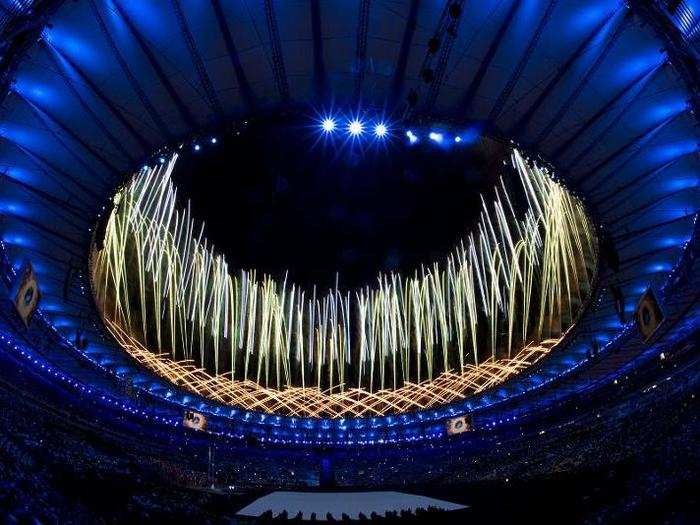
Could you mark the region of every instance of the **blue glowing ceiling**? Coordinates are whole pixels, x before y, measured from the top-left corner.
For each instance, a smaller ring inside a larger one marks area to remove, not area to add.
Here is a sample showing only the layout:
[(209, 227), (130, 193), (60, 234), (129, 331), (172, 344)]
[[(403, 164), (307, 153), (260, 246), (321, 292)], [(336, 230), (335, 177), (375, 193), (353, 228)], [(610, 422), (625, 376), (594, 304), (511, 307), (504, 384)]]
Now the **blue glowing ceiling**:
[[(20, 60), (0, 116), (0, 162), (5, 178), (0, 188), (3, 239), (15, 264), (26, 258), (33, 260), (44, 293), (43, 310), (66, 335), (85, 322), (90, 305), (84, 280), (66, 278), (69, 268), (84, 265), (87, 245), (96, 217), (125, 173), (149, 159), (160, 146), (191, 140), (202, 129), (215, 129), (227, 120), (290, 105), (301, 105), (319, 113), (336, 106), (342, 115), (369, 106), (406, 130), (412, 118), (423, 116), (424, 129), (429, 132), (430, 115), (476, 130), (494, 132), (513, 139), (552, 162), (564, 179), (583, 195), (596, 217), (607, 225), (621, 253), (621, 270), (614, 280), (626, 291), (628, 313), (645, 286), (662, 284), (690, 235), (698, 205), (698, 138), (689, 89), (659, 38), (635, 11), (619, 1), (532, 1), (466, 2), (451, 38), (442, 33), (440, 50), (432, 56), (427, 48), (445, 18), (443, 1), (349, 2), (342, 0), (295, 2), (280, 0), (238, 2), (89, 0), (65, 3), (51, 18), (39, 41)], [(608, 298), (585, 328), (603, 343), (621, 328)], [(103, 345), (95, 335), (89, 351), (99, 353)], [(440, 81), (425, 83), (426, 66)]]

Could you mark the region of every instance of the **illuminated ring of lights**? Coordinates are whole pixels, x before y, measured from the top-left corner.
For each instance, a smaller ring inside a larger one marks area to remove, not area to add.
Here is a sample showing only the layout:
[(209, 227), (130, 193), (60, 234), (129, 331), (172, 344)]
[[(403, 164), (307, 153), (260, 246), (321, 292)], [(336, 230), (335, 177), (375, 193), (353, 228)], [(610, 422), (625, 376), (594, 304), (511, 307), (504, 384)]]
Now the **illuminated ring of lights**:
[(439, 407), (461, 400), (500, 384), (535, 364), (552, 351), (565, 337), (547, 340), (524, 348), (511, 359), (489, 359), (476, 367), (468, 364), (461, 373), (443, 372), (435, 379), (415, 384), (409, 383), (396, 390), (382, 390), (375, 392), (354, 388), (338, 393), (329, 393), (313, 387), (293, 387), (280, 391), (262, 386), (253, 381), (232, 381), (222, 376), (213, 376), (190, 361), (175, 361), (161, 355), (154, 354), (110, 320), (105, 318), (105, 326), (126, 352), (143, 366), (172, 383), (202, 397), (250, 411), (295, 417), (336, 418), (374, 417), (412, 412)]
[[(386, 365), (387, 346), (371, 350), (370, 385), (348, 388), (342, 371), (352, 348), (338, 347), (351, 335), (350, 314), (338, 316), (338, 297), (323, 298), (324, 311), (336, 304), (330, 329), (312, 316), (304, 320), (304, 296), (295, 304), (294, 287), (287, 291), (269, 278), (258, 281), (254, 273), (232, 278), (222, 257), (211, 254), (192, 232), (194, 225), (188, 214), (177, 212), (170, 173), (178, 156), (173, 156), (167, 165), (142, 170), (117, 196), (107, 224), (103, 249), (93, 244), (90, 261), (93, 290), (106, 327), (128, 354), (146, 367), (175, 384), (210, 399), (252, 411), (299, 417), (369, 417), (414, 411), (445, 405), (493, 386), (537, 362), (557, 345), (575, 323), (589, 297), (597, 270), (597, 238), (581, 204), (543, 171), (513, 150), (512, 159), (528, 195), (529, 209), (521, 223), (512, 218), (523, 238), (518, 240), (505, 217), (510, 201), (505, 188), (491, 207), (484, 204), (477, 245), (470, 236), (467, 249), (448, 261), (447, 268), (400, 281), (393, 294), (388, 284), (357, 296), (362, 332), (371, 325), (367, 314), (403, 296), (420, 303), (406, 308), (403, 318), (397, 309), (383, 309), (385, 339), (396, 318), (410, 325), (412, 316), (419, 314), (404, 346), (410, 353), (414, 342), (434, 365), (433, 346), (438, 344), (435, 334), (440, 333), (445, 356), (451, 344), (446, 319), (459, 332), (457, 372), (449, 366), (447, 356), (442, 370), (421, 373), (419, 364), (416, 378), (411, 376), (410, 355), (400, 357), (409, 373), (396, 385), (397, 364), (393, 365), (395, 388), (387, 388), (383, 379), (375, 387), (375, 356), (379, 354)], [(221, 336), (241, 325), (240, 334), (230, 336), (233, 373), (212, 374), (188, 358), (177, 357), (177, 345), (189, 339), (191, 356), (195, 330), (201, 338), (210, 331), (216, 334), (214, 356), (218, 367)], [(319, 351), (317, 363), (330, 363), (330, 387), (321, 383), (320, 365), (317, 385), (312, 379), (301, 386), (280, 380), (280, 367), (290, 369), (290, 341), (295, 338), (301, 351), (302, 382), (304, 363)], [(479, 289), (491, 335), (491, 357), (478, 359), (475, 327), (481, 314), (476, 309), (477, 287), (491, 279), (491, 285)], [(531, 339), (527, 316), (531, 306), (527, 299), (537, 276), (541, 290), (537, 337)], [(511, 354), (519, 292), (523, 296), (525, 323), (520, 350)], [(501, 310), (507, 313), (509, 358), (496, 356)], [(263, 386), (260, 381), (262, 361), (266, 378), (275, 359), (278, 387)], [(245, 377), (236, 379), (236, 340), (245, 353)], [(319, 338), (310, 340), (309, 353), (304, 355), (303, 326), (308, 320)], [(257, 381), (248, 380), (248, 356), (257, 349)], [(360, 335), (360, 368), (370, 366), (364, 352), (371, 337)], [(135, 287), (141, 290), (131, 298), (141, 302), (141, 313), (130, 311), (130, 301), (121, 301), (120, 296), (129, 297)], [(167, 323), (171, 325), (172, 356), (162, 353)], [(136, 332), (142, 319), (142, 339), (158, 337), (158, 352), (152, 351)], [(154, 330), (146, 322), (149, 309), (170, 314), (156, 318)], [(472, 342), (474, 363), (464, 361), (467, 343)], [(128, 282), (133, 263), (140, 269), (137, 283)], [(137, 263), (124, 255), (135, 242)], [(233, 301), (249, 288), (250, 303)], [(475, 251), (489, 259), (490, 270), (485, 270)], [(394, 360), (399, 353), (398, 337), (391, 347)], [(334, 384), (332, 363), (336, 362), (339, 383)], [(430, 297), (427, 310), (423, 305), (423, 297)], [(536, 245), (542, 245), (542, 253), (535, 253)], [(492, 223), (501, 224), (498, 235)], [(296, 319), (300, 329), (294, 334)], [(417, 364), (425, 355), (417, 354)], [(261, 312), (255, 308), (259, 299)]]

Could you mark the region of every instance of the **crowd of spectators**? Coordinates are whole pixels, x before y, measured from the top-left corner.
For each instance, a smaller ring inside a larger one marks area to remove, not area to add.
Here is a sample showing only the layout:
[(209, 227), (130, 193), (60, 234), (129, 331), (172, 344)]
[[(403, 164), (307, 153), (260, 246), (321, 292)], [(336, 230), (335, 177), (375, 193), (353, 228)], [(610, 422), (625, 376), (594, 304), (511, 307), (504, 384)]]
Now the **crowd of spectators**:
[[(485, 435), (468, 447), (446, 443), (418, 451), (426, 461), (397, 461), (397, 449), (390, 454), (361, 452), (332, 454), (335, 484), (341, 486), (362, 484), (365, 488), (396, 488), (427, 491), (436, 496), (484, 483), (498, 487), (517, 486), (525, 492), (542, 480), (558, 478), (590, 501), (586, 513), (595, 521), (606, 521), (630, 514), (697, 480), (700, 452), (695, 445), (700, 437), (700, 419), (695, 398), (700, 382), (700, 368), (691, 360), (679, 370), (668, 370), (669, 376), (605, 405), (580, 408), (561, 423), (521, 436)], [(64, 419), (65, 415), (5, 388), (0, 388), (0, 509), (10, 522), (20, 522), (30, 517), (42, 522), (114, 521), (204, 517), (232, 516), (247, 496), (239, 496), (239, 491), (259, 491), (289, 481), (298, 470), (298, 487), (318, 486), (318, 454), (311, 452), (288, 454), (250, 449), (249, 453), (261, 459), (252, 462), (245, 452), (230, 453), (220, 444), (190, 453), (181, 440), (158, 447), (99, 432), (96, 428)], [(415, 486), (415, 479), (432, 479), (432, 483)], [(420, 519), (419, 514), (401, 520)], [(387, 522), (401, 517), (379, 518)]]

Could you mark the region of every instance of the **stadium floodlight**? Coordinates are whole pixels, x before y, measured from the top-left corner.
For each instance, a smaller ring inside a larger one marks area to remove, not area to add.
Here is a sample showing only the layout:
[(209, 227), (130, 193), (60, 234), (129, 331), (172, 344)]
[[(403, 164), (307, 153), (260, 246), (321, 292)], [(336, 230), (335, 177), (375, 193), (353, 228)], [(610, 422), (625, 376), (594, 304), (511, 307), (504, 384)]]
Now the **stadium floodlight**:
[(429, 135), (429, 139), (437, 143), (442, 143), (443, 139), (443, 135), (442, 133), (434, 132), (430, 132)]
[(212, 137), (210, 140), (212, 144), (216, 144), (217, 143), (217, 139), (216, 137)]
[(336, 123), (334, 119), (329, 117), (327, 117), (322, 121), (322, 125), (321, 126), (324, 133), (330, 133), (336, 130)]
[(457, 136), (454, 138), (454, 142), (457, 143), (461, 143), (462, 141), (462, 140), (461, 136)]
[(196, 151), (200, 151), (201, 147), (199, 144), (195, 144), (194, 146), (194, 150)]
[(362, 121), (355, 119), (349, 123), (348, 128), (348, 133), (353, 137), (357, 137), (361, 135), (364, 131), (364, 127)]
[(387, 126), (383, 123), (378, 123), (375, 127), (374, 129), (374, 133), (377, 138), (383, 138), (387, 135), (388, 131)]
[(414, 144), (418, 141), (418, 137), (410, 130), (409, 130), (407, 131), (406, 132), (406, 136), (408, 137), (410, 144)]

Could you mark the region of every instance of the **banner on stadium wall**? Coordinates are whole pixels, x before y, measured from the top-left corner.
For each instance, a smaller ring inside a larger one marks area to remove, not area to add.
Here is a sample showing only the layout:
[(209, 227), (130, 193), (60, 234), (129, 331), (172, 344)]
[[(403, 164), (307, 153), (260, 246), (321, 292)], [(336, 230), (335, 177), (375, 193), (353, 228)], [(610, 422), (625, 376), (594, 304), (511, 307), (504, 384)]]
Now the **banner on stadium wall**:
[(207, 421), (206, 417), (202, 414), (197, 412), (188, 410), (184, 412), (183, 425), (184, 427), (202, 431), (206, 429)]
[(459, 434), (473, 430), (473, 428), (471, 416), (467, 415), (461, 416), (449, 419), (446, 424), (446, 430), (448, 435), (452, 435)]
[(40, 288), (39, 290), (37, 279), (30, 261), (25, 261), (17, 275), (16, 285), (13, 289), (13, 300), (14, 306), (25, 327), (29, 327), (33, 316), (38, 306), (41, 297)]
[(641, 336), (644, 342), (648, 342), (665, 319), (655, 295), (651, 289), (647, 289), (638, 302), (635, 314), (636, 323)]

